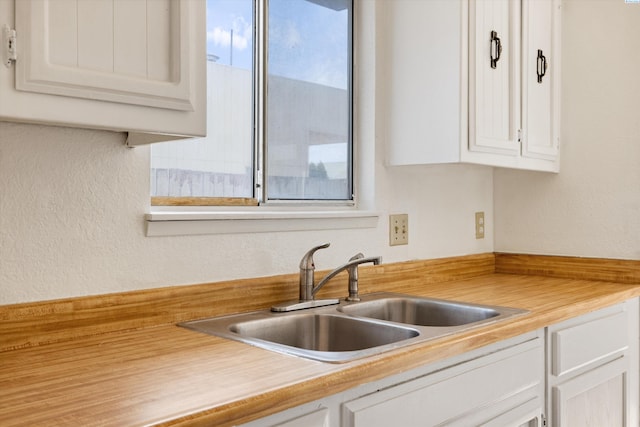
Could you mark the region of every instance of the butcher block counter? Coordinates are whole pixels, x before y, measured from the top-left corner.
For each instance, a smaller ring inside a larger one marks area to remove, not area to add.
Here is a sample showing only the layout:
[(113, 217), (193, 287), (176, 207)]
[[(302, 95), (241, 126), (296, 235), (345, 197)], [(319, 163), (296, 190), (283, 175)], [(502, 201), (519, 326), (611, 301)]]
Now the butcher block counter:
[[(640, 270), (637, 262), (502, 254), (485, 254), (462, 257), (361, 267), (360, 293), (385, 291), (525, 309), (530, 313), (436, 340), (341, 364), (319, 362), (282, 354), (181, 328), (175, 325), (181, 321), (266, 308), (276, 302), (296, 298), (297, 276), (293, 275), (84, 298), (0, 307), (0, 424), (4, 426), (178, 426), (233, 425), (246, 422), (417, 367), (463, 353), (617, 303), (640, 296)], [(338, 276), (322, 291), (318, 297), (346, 297), (346, 277)]]

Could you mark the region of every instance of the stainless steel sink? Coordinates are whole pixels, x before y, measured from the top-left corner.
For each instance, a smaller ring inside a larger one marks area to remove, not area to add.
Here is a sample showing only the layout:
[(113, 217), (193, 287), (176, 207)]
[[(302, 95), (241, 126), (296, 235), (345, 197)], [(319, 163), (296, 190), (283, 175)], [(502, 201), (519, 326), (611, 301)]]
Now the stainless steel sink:
[(473, 323), (486, 321), (508, 313), (504, 310), (512, 310), (501, 307), (482, 306), (443, 300), (421, 298), (406, 296), (397, 296), (378, 299), (340, 307), (340, 311), (346, 314), (408, 324), (435, 327), (446, 327), (466, 325)]
[(230, 326), (230, 331), (244, 337), (248, 337), (304, 349), (325, 352), (341, 352), (354, 351), (377, 347), (418, 336), (419, 332), (412, 328), (400, 327), (329, 314), (299, 314), (299, 315), (236, 323)]
[(339, 305), (309, 309), (293, 312), (277, 313), (268, 310), (181, 323), (180, 326), (208, 334), (235, 340), (270, 350), (326, 362), (344, 362), (381, 353), (392, 349), (439, 338), (493, 322), (498, 322), (527, 312), (523, 310), (504, 307), (487, 306), (389, 293), (377, 293), (362, 296), (362, 302), (349, 302), (341, 301)]
[(420, 333), (415, 328), (340, 315), (334, 308), (308, 310), (303, 313), (279, 314), (265, 311), (187, 322), (180, 325), (195, 330), (213, 335), (229, 338), (267, 349), (328, 362), (342, 362), (368, 356), (397, 347), (403, 341), (418, 337)]

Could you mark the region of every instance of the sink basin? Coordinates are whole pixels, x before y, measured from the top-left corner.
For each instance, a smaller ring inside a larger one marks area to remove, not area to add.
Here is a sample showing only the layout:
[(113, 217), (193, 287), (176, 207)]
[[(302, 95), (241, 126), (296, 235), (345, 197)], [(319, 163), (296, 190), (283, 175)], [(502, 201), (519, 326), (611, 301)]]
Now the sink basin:
[(390, 293), (376, 293), (362, 296), (362, 302), (340, 301), (339, 305), (313, 308), (294, 312), (272, 312), (267, 310), (181, 323), (180, 326), (200, 332), (242, 342), (269, 350), (326, 362), (340, 363), (378, 354), (397, 348), (439, 338), (491, 323), (502, 321), (527, 311), (506, 307), (488, 306)]
[(335, 309), (331, 308), (329, 313), (318, 313), (314, 310), (308, 313), (284, 314), (273, 314), (269, 312), (259, 312), (184, 323), (180, 325), (210, 334), (233, 339), (267, 349), (328, 362), (343, 362), (371, 355), (397, 347), (400, 342), (417, 337), (421, 334), (415, 328), (344, 316), (335, 313)]
[(500, 308), (474, 305), (442, 300), (399, 296), (358, 303), (341, 307), (340, 311), (346, 314), (408, 324), (435, 327), (446, 327), (466, 325), (491, 319), (501, 315)]
[(415, 337), (420, 334), (414, 329), (398, 327), (328, 314), (302, 314), (294, 316), (281, 317), (264, 320), (257, 320), (237, 323), (230, 326), (230, 331), (244, 337), (254, 338), (299, 348), (310, 350), (326, 352), (342, 352), (360, 350), (384, 345)]

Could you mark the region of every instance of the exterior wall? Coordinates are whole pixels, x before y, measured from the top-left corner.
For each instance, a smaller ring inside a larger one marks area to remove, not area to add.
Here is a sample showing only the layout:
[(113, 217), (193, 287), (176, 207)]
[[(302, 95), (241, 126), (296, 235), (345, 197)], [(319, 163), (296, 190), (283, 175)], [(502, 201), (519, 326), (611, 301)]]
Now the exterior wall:
[(194, 138), (181, 141), (155, 144), (152, 150), (151, 190), (153, 196), (189, 197), (193, 196), (252, 197), (253, 183), (250, 171), (252, 167), (252, 129), (251, 125), (252, 111), (252, 92), (251, 71), (207, 61), (207, 81), (226, 82), (221, 87), (207, 84), (207, 133), (212, 141), (234, 142), (232, 144), (204, 143), (207, 138)]
[(563, 4), (562, 106), (561, 165), (559, 175), (503, 170), (496, 170), (494, 177), (495, 219), (495, 251), (631, 259), (640, 259), (640, 73), (640, 4), (626, 3), (622, 0), (565, 0)]
[[(152, 148), (151, 192), (155, 196), (191, 197), (196, 196), (219, 197), (251, 197), (253, 189), (252, 175), (252, 71), (208, 61), (207, 138), (199, 138), (155, 144)], [(324, 199), (343, 198), (351, 195), (346, 178), (346, 161), (323, 164), (328, 175), (319, 183), (309, 177), (310, 151), (310, 147), (342, 142), (345, 146), (345, 159), (349, 127), (348, 90), (276, 76), (269, 76), (269, 100), (274, 104), (269, 109), (269, 124), (268, 128), (269, 148), (270, 193), (282, 197), (289, 196), (296, 198), (302, 195)], [(278, 106), (297, 105), (299, 99), (314, 99), (315, 104), (301, 103), (300, 108), (278, 108)]]

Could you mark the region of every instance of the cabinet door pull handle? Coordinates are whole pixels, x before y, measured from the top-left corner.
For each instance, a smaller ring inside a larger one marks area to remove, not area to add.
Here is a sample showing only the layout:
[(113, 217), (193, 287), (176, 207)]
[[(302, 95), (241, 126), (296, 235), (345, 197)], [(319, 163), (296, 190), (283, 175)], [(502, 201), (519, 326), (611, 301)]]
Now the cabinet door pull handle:
[(546, 57), (543, 55), (543, 51), (539, 49), (538, 48), (537, 55), (537, 81), (538, 83), (542, 83), (543, 76), (547, 75), (546, 74), (547, 68), (548, 66)]
[(491, 31), (490, 36), (491, 34), (490, 49), (490, 60), (491, 68), (495, 69), (497, 67), (497, 63), (500, 58), (502, 50), (502, 46), (500, 38), (498, 36), (496, 31)]

